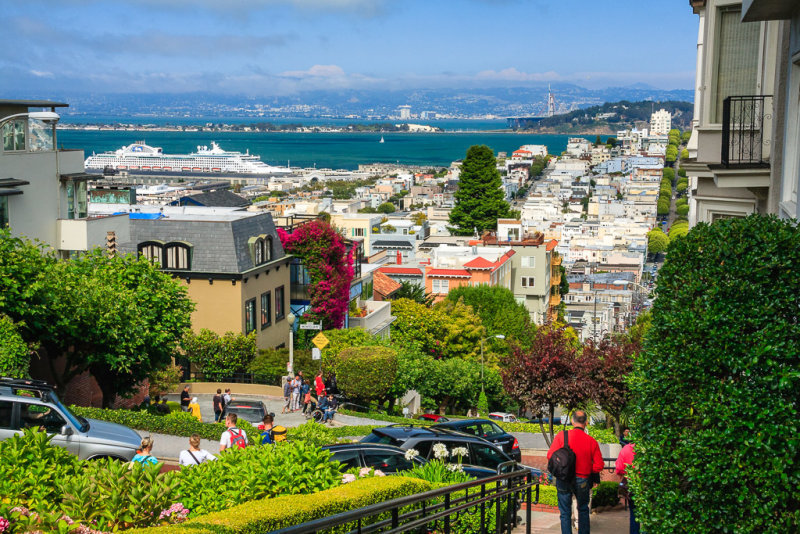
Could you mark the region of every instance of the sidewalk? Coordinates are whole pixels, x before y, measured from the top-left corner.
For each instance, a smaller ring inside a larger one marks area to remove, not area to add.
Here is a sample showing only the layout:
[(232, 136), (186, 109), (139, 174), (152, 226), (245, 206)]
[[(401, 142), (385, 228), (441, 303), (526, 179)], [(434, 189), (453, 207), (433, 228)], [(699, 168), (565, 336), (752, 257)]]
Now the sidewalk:
[[(629, 512), (626, 510), (615, 510), (605, 512), (598, 514), (591, 514), (590, 519), (591, 530), (592, 534), (627, 534), (629, 531)], [(532, 512), (531, 532), (535, 534), (561, 534), (559, 513), (536, 512)], [(516, 534), (523, 534), (527, 531), (524, 524), (512, 530)], [(524, 519), (524, 511), (522, 515)]]

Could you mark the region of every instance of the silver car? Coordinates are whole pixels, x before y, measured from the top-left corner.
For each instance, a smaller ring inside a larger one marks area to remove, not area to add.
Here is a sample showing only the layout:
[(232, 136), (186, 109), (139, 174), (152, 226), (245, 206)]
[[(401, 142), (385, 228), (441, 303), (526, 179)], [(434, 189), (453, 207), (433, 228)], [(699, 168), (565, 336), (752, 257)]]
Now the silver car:
[(82, 459), (112, 458), (127, 461), (132, 459), (141, 443), (141, 437), (130, 428), (115, 423), (83, 418), (72, 413), (58, 398), (50, 385), (40, 381), (0, 378), (0, 441), (19, 434), (26, 428), (40, 428), (53, 435), (51, 443), (64, 448)]

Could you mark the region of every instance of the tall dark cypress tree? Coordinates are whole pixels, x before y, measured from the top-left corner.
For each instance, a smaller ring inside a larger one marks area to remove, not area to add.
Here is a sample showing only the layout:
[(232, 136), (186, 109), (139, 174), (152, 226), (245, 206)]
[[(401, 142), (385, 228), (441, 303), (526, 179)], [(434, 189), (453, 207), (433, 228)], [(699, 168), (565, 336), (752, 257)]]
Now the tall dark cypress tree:
[(507, 218), (511, 216), (510, 206), (505, 200), (505, 196), (500, 175), (496, 167), (496, 160), (493, 152), (487, 145), (473, 145), (468, 149), (466, 157), (462, 163), (458, 190), (455, 194), (455, 207), (451, 210), (449, 220), (452, 232), (457, 235), (469, 235), (477, 230), (479, 234), (485, 230), (497, 228), (497, 218)]

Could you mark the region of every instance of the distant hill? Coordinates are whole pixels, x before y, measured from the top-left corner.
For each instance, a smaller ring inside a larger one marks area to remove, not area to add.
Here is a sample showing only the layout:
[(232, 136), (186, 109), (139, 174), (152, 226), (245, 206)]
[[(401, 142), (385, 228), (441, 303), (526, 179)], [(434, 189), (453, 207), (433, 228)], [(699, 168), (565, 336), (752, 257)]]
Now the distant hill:
[(619, 130), (648, 127), (651, 114), (654, 110), (665, 109), (672, 114), (672, 127), (682, 130), (690, 129), (693, 112), (693, 104), (688, 102), (676, 101), (655, 102), (651, 101), (631, 102), (624, 100), (620, 101), (593, 106), (550, 117), (528, 121), (519, 120), (518, 129), (539, 133), (614, 134)]

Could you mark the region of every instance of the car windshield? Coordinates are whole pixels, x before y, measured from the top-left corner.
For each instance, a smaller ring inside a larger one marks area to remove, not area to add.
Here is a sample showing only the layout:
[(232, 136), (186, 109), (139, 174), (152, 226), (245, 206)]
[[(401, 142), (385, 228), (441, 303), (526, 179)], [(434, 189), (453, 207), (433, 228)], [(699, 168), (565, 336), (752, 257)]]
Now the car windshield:
[(89, 422), (84, 418), (73, 414), (67, 407), (63, 405), (54, 392), (49, 392), (48, 395), (50, 399), (60, 411), (70, 422), (74, 426), (82, 432), (86, 432), (89, 428)]
[(497, 425), (493, 423), (487, 423), (482, 424), (484, 435), (484, 437), (489, 438), (494, 438), (505, 434), (505, 431)]
[(261, 408), (245, 406), (227, 406), (227, 413), (236, 413), (240, 417), (250, 420), (257, 420), (263, 418), (264, 412)]
[(379, 434), (374, 432), (367, 435), (361, 439), (361, 442), (366, 443), (374, 443), (394, 445), (398, 445), (402, 442), (384, 434)]

